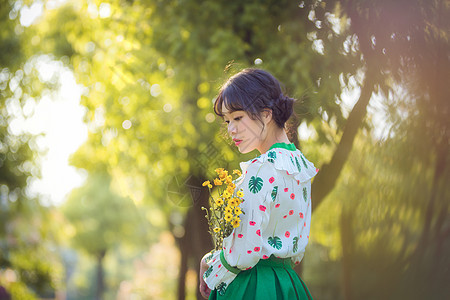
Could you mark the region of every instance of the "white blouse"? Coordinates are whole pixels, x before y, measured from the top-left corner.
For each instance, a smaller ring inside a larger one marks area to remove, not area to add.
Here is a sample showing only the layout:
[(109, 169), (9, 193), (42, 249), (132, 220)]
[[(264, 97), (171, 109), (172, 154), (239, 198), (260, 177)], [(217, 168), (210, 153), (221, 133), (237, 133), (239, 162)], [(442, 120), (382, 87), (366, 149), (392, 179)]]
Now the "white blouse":
[(214, 252), (206, 259), (209, 269), (204, 273), (203, 278), (210, 289), (218, 288), (224, 290), (234, 279), (240, 270), (247, 270), (255, 266), (260, 259), (267, 259), (272, 255), (281, 258), (291, 258), (294, 264), (298, 264), (302, 260), (309, 238), (311, 215), (311, 179), (316, 175), (318, 171), (293, 144), (276, 143), (265, 153), (254, 159), (245, 162), (241, 162), (242, 176), (235, 180), (236, 190), (242, 189), (244, 193), (243, 202), (239, 205), (245, 213), (240, 215), (241, 221), (240, 226), (234, 229), (231, 235), (224, 239), (222, 258), (220, 250)]

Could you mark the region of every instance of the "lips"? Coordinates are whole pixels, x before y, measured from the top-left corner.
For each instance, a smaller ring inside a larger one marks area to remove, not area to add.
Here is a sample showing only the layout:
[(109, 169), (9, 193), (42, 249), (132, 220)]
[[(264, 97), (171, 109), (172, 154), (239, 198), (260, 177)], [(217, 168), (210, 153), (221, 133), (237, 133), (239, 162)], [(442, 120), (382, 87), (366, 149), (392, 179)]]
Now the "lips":
[(233, 140), (236, 146), (240, 144), (242, 141), (242, 140), (235, 138)]

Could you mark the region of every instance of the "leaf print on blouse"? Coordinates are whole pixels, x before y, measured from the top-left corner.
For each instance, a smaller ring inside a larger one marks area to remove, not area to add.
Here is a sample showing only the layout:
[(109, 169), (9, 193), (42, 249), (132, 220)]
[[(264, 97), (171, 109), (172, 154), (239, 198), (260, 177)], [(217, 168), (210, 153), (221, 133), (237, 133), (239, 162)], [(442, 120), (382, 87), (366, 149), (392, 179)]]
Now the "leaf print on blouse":
[(293, 242), (293, 251), (294, 253), (298, 251), (298, 243), (299, 239), (298, 237), (294, 237)]
[(218, 285), (217, 290), (220, 296), (224, 296), (227, 286), (227, 284), (223, 282), (222, 282)]
[(207, 278), (211, 273), (213, 269), (213, 266), (210, 266), (207, 270), (204, 275), (204, 278)]
[(260, 177), (256, 176), (252, 176), (249, 181), (248, 186), (249, 190), (253, 193), (255, 194), (259, 192), (262, 189), (263, 185), (263, 179)]
[(269, 152), (268, 153), (268, 160), (269, 162), (274, 163), (274, 161), (276, 158), (276, 153), (275, 151), (271, 151)]
[(281, 239), (278, 236), (268, 237), (268, 244), (274, 248), (277, 248), (275, 249), (280, 250), (282, 247), (282, 243)]
[(301, 172), (301, 166), (297, 158), (298, 157), (295, 157), (295, 161), (298, 171)]
[(278, 186), (276, 186), (272, 189), (271, 196), (273, 201), (275, 201), (278, 191)]
[(212, 259), (213, 255), (213, 253), (211, 253), (205, 258), (206, 262), (208, 262)]
[(303, 155), (299, 156), (301, 157), (303, 164), (305, 167), (306, 168), (308, 168), (308, 165), (307, 165)]
[(307, 190), (305, 186), (303, 189), (303, 197), (305, 202), (307, 202)]

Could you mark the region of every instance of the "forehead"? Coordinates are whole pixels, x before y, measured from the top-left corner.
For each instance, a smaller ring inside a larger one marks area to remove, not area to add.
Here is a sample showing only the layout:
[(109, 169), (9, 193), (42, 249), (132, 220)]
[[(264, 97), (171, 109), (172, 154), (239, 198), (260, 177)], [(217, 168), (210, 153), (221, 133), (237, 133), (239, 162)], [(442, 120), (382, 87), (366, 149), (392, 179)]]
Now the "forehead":
[(224, 116), (231, 115), (235, 113), (241, 111), (242, 113), (242, 110), (234, 110), (230, 111), (226, 108), (225, 103), (226, 102), (222, 102), (222, 107), (221, 112)]
[(232, 113), (234, 112), (230, 112), (227, 108), (226, 109), (225, 102), (222, 102), (222, 106), (221, 111), (224, 116), (229, 115)]

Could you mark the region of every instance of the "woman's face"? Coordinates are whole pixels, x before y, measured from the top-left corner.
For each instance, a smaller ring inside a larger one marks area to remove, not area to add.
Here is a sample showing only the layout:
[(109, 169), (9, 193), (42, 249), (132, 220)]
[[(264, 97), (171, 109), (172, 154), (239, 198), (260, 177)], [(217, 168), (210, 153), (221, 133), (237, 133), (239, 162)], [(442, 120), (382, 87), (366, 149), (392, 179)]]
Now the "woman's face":
[(237, 147), (241, 153), (246, 153), (250, 152), (255, 149), (259, 149), (261, 144), (265, 137), (266, 131), (263, 131), (263, 124), (259, 120), (255, 120), (251, 119), (249, 115), (244, 111), (237, 111), (229, 112), (223, 104), (222, 106), (222, 112), (224, 115), (224, 120), (227, 124), (228, 129), (228, 133)]

